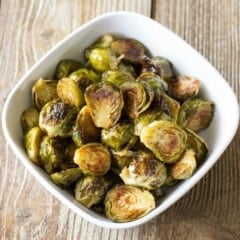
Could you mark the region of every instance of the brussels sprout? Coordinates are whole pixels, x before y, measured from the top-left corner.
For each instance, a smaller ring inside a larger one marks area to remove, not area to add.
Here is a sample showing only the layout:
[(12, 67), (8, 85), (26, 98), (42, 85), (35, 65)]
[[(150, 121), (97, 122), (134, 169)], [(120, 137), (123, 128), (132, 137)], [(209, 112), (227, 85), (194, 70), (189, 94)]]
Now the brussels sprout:
[(196, 162), (195, 153), (193, 149), (187, 149), (182, 158), (178, 161), (172, 165), (170, 167), (170, 172), (171, 176), (175, 179), (182, 180), (191, 177), (196, 168), (197, 164)]
[(133, 39), (119, 39), (113, 42), (112, 41), (111, 47), (116, 53), (119, 57), (120, 56), (126, 61), (133, 63), (138, 63), (142, 60), (144, 56), (145, 48), (141, 43)]
[(101, 127), (107, 129), (113, 127), (118, 121), (121, 115), (122, 110), (124, 105), (123, 98), (121, 91), (115, 86), (114, 85), (106, 84), (98, 83), (100, 84), (93, 84), (88, 87), (85, 92), (85, 99), (88, 107), (89, 107), (93, 121), (97, 127)]
[(79, 62), (75, 60), (71, 59), (64, 59), (60, 61), (57, 66), (54, 75), (54, 79), (58, 79), (58, 80), (63, 78), (68, 77), (69, 74), (73, 72), (82, 67), (82, 64)]
[(57, 85), (57, 81), (51, 80), (45, 80), (41, 78), (35, 82), (32, 88), (32, 97), (34, 104), (39, 111), (46, 103), (50, 101), (58, 98), (56, 87)]
[(82, 91), (79, 87), (77, 83), (73, 80), (69, 78), (63, 78), (59, 80), (57, 86), (57, 93), (61, 100), (66, 103), (77, 108), (81, 108), (84, 104), (84, 96)]
[(108, 33), (109, 34), (105, 34), (97, 40), (94, 44), (90, 46), (90, 49), (97, 48), (107, 48), (111, 47), (112, 42), (114, 41), (114, 37), (112, 35)]
[(24, 133), (25, 133), (32, 128), (36, 126), (38, 126), (39, 120), (39, 114), (38, 110), (34, 107), (29, 107), (23, 111), (20, 117), (20, 121), (23, 132)]
[(124, 148), (123, 150), (119, 150), (119, 151), (112, 150), (113, 162), (114, 165), (120, 169), (121, 169), (126, 166), (128, 166), (130, 162), (132, 159), (133, 155), (133, 151), (132, 151), (128, 149)]
[(189, 99), (184, 102), (181, 107), (180, 110), (178, 118), (178, 123), (179, 125), (190, 129), (196, 132), (198, 132), (203, 129), (207, 128), (211, 121), (213, 116), (213, 103), (209, 101), (202, 100), (202, 99), (197, 98), (195, 99)]
[(141, 189), (137, 187), (128, 185), (116, 185), (115, 187), (108, 191), (104, 201), (105, 207), (105, 212), (108, 218), (112, 219), (113, 221), (120, 222), (126, 222), (135, 220), (140, 218), (148, 214), (151, 210), (155, 208), (155, 201), (153, 195), (149, 191)]
[(130, 74), (135, 78), (137, 75), (136, 71), (133, 65), (129, 63), (125, 62), (120, 62), (118, 66), (118, 67), (120, 70)]
[(143, 112), (148, 109), (150, 105), (153, 100), (154, 96), (154, 94), (148, 86), (136, 81), (127, 81), (122, 84), (121, 85), (120, 87), (123, 93), (123, 96), (125, 105), (125, 109), (130, 118), (135, 119)]
[(181, 129), (178, 125), (173, 122), (162, 120), (158, 120), (160, 121), (155, 121), (151, 123), (143, 129), (140, 135), (140, 139), (143, 144), (154, 153), (155, 156), (160, 160), (167, 163), (171, 163), (176, 161), (180, 159), (186, 148), (187, 138), (186, 134), (183, 129)]
[(87, 176), (85, 176), (79, 180), (76, 185), (75, 190), (75, 199), (83, 205), (88, 208), (92, 207), (92, 206), (101, 202), (104, 198), (104, 196), (109, 187), (109, 183), (106, 179), (105, 177)]
[(53, 182), (58, 185), (62, 187), (67, 187), (71, 186), (71, 185), (79, 180), (82, 175), (82, 173), (80, 169), (78, 168), (68, 168), (70, 169), (63, 170), (59, 172), (53, 173), (50, 176)]
[(187, 134), (187, 143), (190, 148), (194, 149), (196, 157), (197, 162), (199, 163), (203, 161), (206, 157), (208, 152), (208, 147), (206, 141), (197, 134), (191, 130), (186, 128), (187, 129), (184, 129)]
[(164, 184), (167, 177), (167, 170), (164, 164), (155, 158), (152, 154), (143, 151), (139, 151), (135, 153), (134, 152), (133, 158), (128, 167), (125, 166), (122, 170), (120, 174), (120, 178), (121, 177), (125, 184), (132, 185), (145, 188), (149, 190), (157, 189), (163, 185)]
[(80, 111), (78, 115), (76, 120), (76, 124), (73, 130), (73, 140), (77, 146), (80, 146), (86, 143), (93, 142), (98, 142), (100, 139), (101, 133), (100, 129), (96, 127), (92, 119), (89, 107), (88, 106), (84, 106)]
[(94, 71), (90, 69), (84, 68), (82, 68), (74, 72), (69, 75), (69, 78), (77, 82), (78, 85), (83, 92), (89, 85), (95, 83), (99, 82), (101, 76)]
[(43, 135), (43, 133), (39, 127), (37, 126), (32, 128), (25, 134), (24, 139), (24, 143), (27, 154), (30, 160), (36, 164), (40, 164), (39, 155), (39, 148), (41, 139)]
[(92, 68), (98, 72), (104, 72), (104, 71), (117, 69), (117, 65), (118, 66), (120, 60), (118, 59), (117, 59), (116, 55), (112, 49), (108, 48), (94, 48), (89, 51), (88, 57), (89, 63)]
[(130, 73), (122, 71), (123, 70), (111, 70), (104, 72), (102, 75), (102, 81), (105, 83), (111, 83), (116, 85), (119, 86), (124, 82), (127, 81), (133, 81), (135, 80), (133, 76)]
[(77, 115), (77, 111), (75, 108), (68, 104), (64, 103), (60, 101), (51, 101), (44, 105), (44, 106), (40, 112), (39, 119), (39, 125), (42, 130), (47, 133), (48, 136), (52, 137), (59, 136), (64, 137), (71, 136), (72, 132), (72, 127), (75, 121)]
[(111, 156), (109, 151), (108, 148), (99, 143), (88, 143), (77, 149), (75, 152), (73, 160), (77, 164), (84, 174), (87, 174), (97, 176), (101, 176), (107, 173), (110, 168), (111, 162)]
[(195, 97), (198, 93), (200, 88), (200, 81), (197, 79), (191, 77), (185, 76), (177, 76), (176, 78), (172, 79), (169, 83), (169, 89), (168, 94), (172, 97), (180, 101), (184, 101), (191, 97)]
[(44, 136), (40, 144), (39, 155), (44, 168), (45, 169), (47, 173), (52, 173), (58, 169), (63, 161), (65, 156), (65, 143), (63, 139), (58, 137), (50, 138), (52, 137)]
[(101, 135), (101, 139), (102, 143), (115, 150), (119, 150), (125, 146), (129, 141), (131, 138), (133, 134), (133, 125), (129, 123), (119, 123), (109, 129), (102, 129)]

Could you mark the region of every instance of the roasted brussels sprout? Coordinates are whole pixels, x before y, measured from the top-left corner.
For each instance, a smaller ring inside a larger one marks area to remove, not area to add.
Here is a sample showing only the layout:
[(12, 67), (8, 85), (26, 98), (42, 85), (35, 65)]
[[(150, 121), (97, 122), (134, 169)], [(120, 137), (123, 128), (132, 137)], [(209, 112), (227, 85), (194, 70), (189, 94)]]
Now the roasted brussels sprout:
[(78, 85), (83, 92), (90, 84), (96, 83), (100, 81), (100, 75), (98, 74), (94, 71), (90, 69), (86, 68), (82, 68), (74, 72), (69, 75), (69, 78), (77, 82)]
[(186, 134), (183, 129), (181, 129), (178, 125), (172, 122), (161, 120), (158, 121), (155, 121), (151, 123), (143, 129), (140, 135), (140, 139), (143, 144), (154, 153), (155, 156), (160, 160), (167, 163), (171, 163), (176, 161), (180, 159), (186, 148), (187, 138)]
[(135, 80), (133, 76), (130, 73), (122, 71), (123, 70), (111, 70), (104, 72), (102, 75), (102, 81), (105, 83), (111, 83), (116, 85), (119, 86), (124, 82), (127, 81), (133, 81)]
[(113, 42), (112, 41), (111, 47), (116, 53), (117, 55), (122, 57), (124, 60), (133, 63), (138, 63), (143, 59), (145, 51), (145, 47), (139, 42), (133, 39), (119, 39)]
[(137, 77), (137, 72), (133, 65), (130, 63), (124, 62), (120, 62), (118, 66), (118, 67), (120, 70), (130, 74), (135, 78)]
[(20, 117), (20, 121), (23, 132), (24, 133), (25, 133), (32, 128), (38, 126), (39, 120), (39, 114), (38, 110), (34, 107), (29, 107), (23, 111)]
[(131, 160), (132, 160), (133, 154), (134, 152), (126, 148), (123, 149), (118, 151), (112, 150), (113, 162), (114, 165), (120, 169), (121, 169), (126, 166), (128, 166)]
[(80, 111), (77, 117), (75, 126), (73, 130), (73, 140), (77, 146), (80, 146), (86, 143), (95, 142), (99, 142), (101, 134), (101, 130), (95, 126), (95, 125), (92, 119), (89, 107), (88, 106), (84, 106)]
[(168, 94), (175, 99), (179, 100), (180, 101), (184, 101), (191, 97), (195, 97), (198, 93), (200, 88), (200, 82), (198, 79), (186, 76), (178, 76), (174, 78), (169, 82), (169, 87)]
[(82, 90), (79, 87), (77, 83), (73, 80), (69, 78), (63, 78), (59, 80), (57, 86), (57, 93), (61, 100), (66, 103), (77, 108), (80, 108), (85, 104), (84, 97)]
[(63, 78), (68, 77), (69, 74), (73, 72), (82, 67), (82, 64), (79, 62), (75, 60), (71, 59), (64, 59), (60, 61), (57, 66), (54, 75), (54, 79), (56, 79), (58, 80)]
[(135, 220), (140, 218), (144, 216), (148, 213), (155, 208), (155, 201), (153, 195), (149, 191), (141, 189), (137, 187), (128, 185), (117, 185), (108, 191), (104, 201), (105, 207), (105, 212), (108, 218), (112, 219), (113, 221), (120, 222), (126, 222)]
[(40, 112), (39, 121), (39, 125), (42, 130), (50, 137), (57, 137), (55, 136), (66, 137), (71, 136), (72, 132), (72, 128), (75, 121), (77, 115), (77, 111), (76, 108), (66, 103), (59, 101), (51, 101), (44, 105), (44, 106)]
[(96, 204), (100, 203), (103, 199), (105, 195), (105, 194), (109, 187), (109, 183), (105, 177), (87, 176), (85, 176), (79, 180), (76, 185), (75, 190), (75, 199), (83, 205), (88, 208), (89, 208)]
[(178, 161), (172, 165), (171, 164), (170, 170), (171, 176), (175, 179), (182, 180), (191, 177), (196, 168), (197, 164), (196, 162), (195, 153), (193, 149), (187, 149), (182, 158)]
[(39, 148), (42, 136), (43, 136), (43, 131), (42, 133), (41, 129), (37, 126), (32, 128), (25, 134), (24, 139), (24, 143), (27, 154), (30, 160), (36, 164), (40, 165), (39, 152)]
[(198, 132), (203, 129), (207, 128), (211, 121), (213, 116), (213, 103), (210, 101), (203, 100), (199, 98), (195, 98), (197, 99), (189, 99), (184, 102), (181, 107), (180, 110), (178, 118), (178, 123), (179, 125), (190, 129), (196, 132)]
[(134, 131), (133, 125), (129, 123), (126, 123), (122, 122), (124, 123), (119, 123), (109, 129), (102, 129), (101, 135), (101, 139), (102, 143), (115, 150), (119, 150), (123, 148), (130, 140), (133, 134), (133, 129)]
[(101, 127), (105, 129), (107, 129), (113, 127), (118, 121), (121, 116), (122, 109), (124, 104), (123, 99), (122, 93), (121, 92), (116, 86), (108, 84), (98, 83), (100, 84), (93, 84), (88, 87), (85, 92), (85, 99), (88, 107), (89, 107), (93, 121), (97, 127)]
[(109, 151), (108, 148), (99, 143), (88, 143), (79, 148), (75, 151), (74, 157), (73, 161), (77, 164), (84, 174), (87, 174), (97, 176), (101, 176), (107, 173), (110, 168), (111, 162), (111, 156)]
[(112, 35), (108, 33), (106, 34), (105, 34), (101, 37), (95, 42), (91, 45), (90, 46), (90, 47), (86, 49), (86, 55), (88, 55), (88, 51), (95, 48), (107, 48), (111, 47), (111, 45), (114, 40), (114, 39), (113, 35)]
[(60, 171), (61, 172), (52, 173), (50, 176), (53, 182), (58, 185), (65, 188), (66, 187), (70, 186), (79, 180), (82, 175), (82, 171), (78, 168), (68, 168), (68, 169)]
[(55, 137), (53, 138), (46, 136), (44, 136), (40, 144), (39, 155), (41, 160), (41, 164), (42, 164), (47, 173), (52, 173), (60, 168), (60, 166), (64, 159), (65, 155), (65, 143), (63, 139), (59, 137)]
[(143, 151), (139, 151), (133, 154), (133, 158), (128, 167), (125, 166), (122, 170), (120, 174), (120, 178), (121, 177), (125, 184), (132, 185), (145, 188), (149, 190), (157, 189), (163, 185), (164, 184), (167, 177), (167, 170), (164, 164), (158, 160), (150, 153), (148, 153)]
[(46, 103), (50, 101), (58, 98), (56, 87), (57, 85), (57, 81), (49, 80), (45, 80), (41, 78), (35, 82), (32, 88), (32, 96), (33, 102), (37, 109), (40, 110)]

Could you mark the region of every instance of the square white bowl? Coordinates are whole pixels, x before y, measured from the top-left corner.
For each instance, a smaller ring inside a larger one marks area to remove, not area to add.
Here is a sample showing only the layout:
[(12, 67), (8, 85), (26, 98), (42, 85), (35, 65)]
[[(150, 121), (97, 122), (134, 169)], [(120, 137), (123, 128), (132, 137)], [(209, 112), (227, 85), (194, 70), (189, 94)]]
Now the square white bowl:
[[(210, 63), (189, 45), (175, 34), (158, 23), (145, 16), (136, 13), (126, 12), (113, 12), (96, 18), (83, 25), (64, 39), (43, 57), (27, 72), (10, 93), (4, 106), (2, 117), (2, 124), (5, 137), (15, 153), (26, 167), (46, 189), (50, 192), (67, 206), (82, 217), (95, 224), (103, 227), (119, 229), (133, 227), (145, 223), (164, 211), (172, 205), (194, 186), (209, 170), (219, 158), (231, 141), (236, 132), (239, 121), (239, 110), (237, 100), (231, 88), (223, 78)], [(125, 37), (137, 39), (145, 45), (153, 56), (162, 56), (168, 58), (173, 64), (175, 68), (179, 73), (195, 77), (201, 80), (202, 87), (201, 94), (206, 99), (212, 100), (215, 105), (214, 117), (209, 128), (203, 134), (204, 139), (206, 140), (209, 146), (209, 153), (207, 158), (192, 177), (171, 189), (162, 200), (158, 203), (156, 208), (141, 219), (125, 223), (119, 223), (113, 222), (105, 217), (85, 208), (75, 201), (73, 196), (61, 189), (51, 182), (45, 172), (31, 162), (27, 156), (23, 144), (23, 136), (19, 120), (21, 112), (30, 105), (31, 101), (30, 93), (33, 82), (40, 77), (47, 78), (51, 77), (58, 61), (64, 58), (70, 58), (78, 60), (83, 60), (83, 50), (98, 38), (105, 33), (111, 33)]]

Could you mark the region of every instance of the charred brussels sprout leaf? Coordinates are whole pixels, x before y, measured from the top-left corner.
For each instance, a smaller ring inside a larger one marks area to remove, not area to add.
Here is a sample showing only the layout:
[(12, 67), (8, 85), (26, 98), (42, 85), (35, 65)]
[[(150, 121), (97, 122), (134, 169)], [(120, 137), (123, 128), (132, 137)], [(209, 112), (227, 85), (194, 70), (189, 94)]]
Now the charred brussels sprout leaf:
[(122, 71), (123, 70), (111, 70), (104, 72), (102, 75), (102, 81), (105, 83), (111, 83), (116, 85), (119, 86), (124, 82), (127, 81), (133, 81), (135, 80), (133, 76), (130, 73)]
[(195, 99), (190, 99), (185, 101), (182, 105), (179, 114), (178, 120), (178, 124), (182, 126), (190, 129), (196, 132), (198, 132), (203, 129), (207, 128), (211, 121), (213, 116), (213, 103), (211, 102), (197, 98)]
[(124, 104), (123, 99), (123, 97), (121, 91), (116, 87), (112, 85), (107, 84), (103, 84), (99, 83), (101, 84), (94, 84), (88, 87), (85, 92), (85, 99), (88, 107), (89, 107), (93, 121), (97, 127), (101, 127), (105, 129), (107, 129), (113, 127), (118, 121), (121, 115), (122, 109)]
[(23, 111), (20, 118), (21, 128), (22, 126), (23, 133), (25, 133), (32, 128), (38, 126), (39, 120), (39, 114), (38, 110), (34, 107), (29, 107)]
[(75, 60), (71, 59), (64, 59), (60, 61), (57, 66), (54, 75), (54, 79), (56, 79), (58, 80), (63, 78), (68, 77), (69, 74), (73, 72), (82, 67), (82, 64), (79, 62)]
[(140, 139), (143, 144), (154, 153), (157, 158), (162, 161), (167, 163), (171, 163), (176, 161), (180, 159), (186, 148), (187, 138), (186, 134), (183, 129), (182, 129), (176, 124), (172, 122), (161, 120), (155, 121), (151, 123), (143, 129), (140, 135)]
[(75, 151), (74, 158), (74, 162), (77, 164), (84, 174), (87, 174), (95, 176), (101, 176), (107, 173), (110, 168), (111, 162), (111, 156), (109, 151), (106, 147), (99, 143), (88, 143), (79, 148)]
[(47, 133), (48, 136), (53, 137), (59, 136), (62, 137), (66, 137), (71, 136), (72, 132), (72, 127), (75, 121), (77, 114), (77, 109), (68, 104), (60, 101), (51, 101), (44, 105), (44, 106), (40, 112), (39, 121), (39, 125), (42, 130)]
[(128, 185), (118, 185), (108, 191), (104, 201), (105, 207), (105, 212), (108, 218), (112, 219), (113, 221), (120, 222), (126, 222), (135, 220), (140, 218), (148, 214), (151, 210), (155, 208), (155, 201), (153, 195), (149, 191), (141, 189), (137, 187)]

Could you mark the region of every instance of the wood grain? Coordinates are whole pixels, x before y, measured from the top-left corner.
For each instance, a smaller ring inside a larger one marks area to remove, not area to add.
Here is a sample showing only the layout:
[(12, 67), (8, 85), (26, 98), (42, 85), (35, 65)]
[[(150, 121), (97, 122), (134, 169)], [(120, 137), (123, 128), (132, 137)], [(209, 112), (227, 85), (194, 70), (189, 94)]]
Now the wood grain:
[[(231, 144), (215, 166), (200, 183), (172, 207), (164, 213), (150, 222), (142, 226), (126, 230), (114, 230), (104, 229), (87, 222), (63, 205), (46, 191), (25, 169), (6, 143), (1, 127), (0, 132), (1, 150), (0, 159), (0, 239), (32, 239), (36, 240), (45, 239), (96, 239), (125, 240), (129, 239), (140, 240), (168, 239), (175, 240), (191, 240), (195, 239), (212, 240), (235, 240), (240, 239), (240, 220), (239, 216), (240, 210), (240, 149), (240, 133), (239, 129)], [(0, 111), (9, 92), (27, 70), (54, 45), (72, 31), (82, 24), (100, 14), (116, 10), (126, 10), (135, 11), (151, 17), (174, 31), (194, 47), (210, 61), (220, 72), (232, 87), (240, 101), (240, 70), (239, 66), (240, 50), (240, 2), (236, 0), (134, 0), (116, 0), (112, 1), (104, 0), (38, 0), (0, 0), (0, 77)]]

